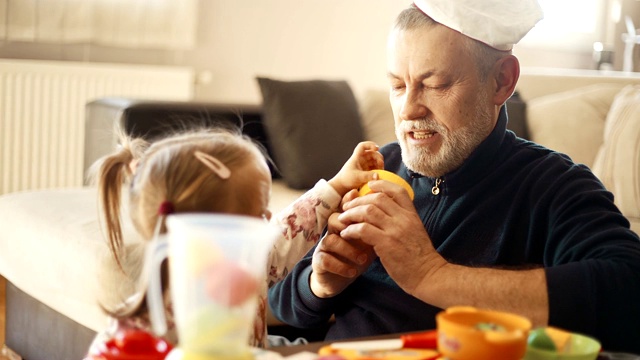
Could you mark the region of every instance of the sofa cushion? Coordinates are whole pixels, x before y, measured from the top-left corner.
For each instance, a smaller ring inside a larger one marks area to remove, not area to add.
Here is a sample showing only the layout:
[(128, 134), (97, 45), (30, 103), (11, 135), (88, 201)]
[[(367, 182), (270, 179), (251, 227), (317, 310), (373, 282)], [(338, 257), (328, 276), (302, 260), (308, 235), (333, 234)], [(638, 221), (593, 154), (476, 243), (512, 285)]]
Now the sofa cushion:
[(307, 81), (280, 81), (262, 77), (257, 78), (263, 98), (263, 122), (271, 143), (274, 159), (285, 182), (294, 189), (302, 189), (311, 188), (321, 178), (329, 179), (338, 172), (344, 163), (349, 158), (357, 144), (364, 139), (356, 99), (350, 87), (346, 81), (311, 80)]
[(602, 135), (604, 127), (604, 122), (614, 97), (624, 85), (610, 84), (596, 84), (567, 91), (535, 98), (527, 102), (526, 113), (528, 129), (531, 140), (556, 151), (569, 155), (573, 161), (592, 167), (599, 146), (602, 142)]
[(615, 98), (606, 119), (603, 142), (598, 151), (593, 171), (602, 181), (608, 190), (615, 194), (615, 202), (621, 211), (632, 223), (632, 227), (635, 231), (640, 233), (640, 85), (628, 85), (621, 90)]

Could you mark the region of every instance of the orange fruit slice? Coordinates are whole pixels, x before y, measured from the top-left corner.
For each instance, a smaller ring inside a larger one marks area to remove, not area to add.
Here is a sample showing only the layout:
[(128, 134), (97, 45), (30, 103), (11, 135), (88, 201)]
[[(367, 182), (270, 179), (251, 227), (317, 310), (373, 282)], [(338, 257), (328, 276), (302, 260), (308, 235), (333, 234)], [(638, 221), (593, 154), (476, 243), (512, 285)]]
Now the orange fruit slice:
[[(392, 172), (385, 170), (372, 170), (377, 173), (378, 173), (379, 179), (388, 181), (399, 185), (403, 187), (408, 193), (411, 200), (415, 199), (414, 198), (414, 192), (408, 182), (398, 175)], [(359, 196), (363, 196), (371, 192), (371, 190), (368, 184), (364, 184), (359, 190)]]

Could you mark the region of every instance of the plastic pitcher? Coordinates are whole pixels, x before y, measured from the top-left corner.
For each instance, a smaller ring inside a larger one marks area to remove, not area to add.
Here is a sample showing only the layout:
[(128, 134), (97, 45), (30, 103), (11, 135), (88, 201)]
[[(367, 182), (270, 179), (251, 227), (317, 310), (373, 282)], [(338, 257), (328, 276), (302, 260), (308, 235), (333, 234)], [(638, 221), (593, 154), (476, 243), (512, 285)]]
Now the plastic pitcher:
[(170, 291), (179, 344), (166, 359), (230, 359), (237, 360), (253, 358), (248, 341), (257, 308), (257, 300), (266, 272), (266, 260), (273, 243), (279, 234), (279, 229), (261, 219), (246, 216), (204, 213), (185, 213), (167, 216), (167, 235), (159, 240), (154, 246), (148, 291), (148, 301), (151, 321), (156, 335), (167, 332), (161, 290), (160, 265), (166, 257), (169, 261), (169, 271)]

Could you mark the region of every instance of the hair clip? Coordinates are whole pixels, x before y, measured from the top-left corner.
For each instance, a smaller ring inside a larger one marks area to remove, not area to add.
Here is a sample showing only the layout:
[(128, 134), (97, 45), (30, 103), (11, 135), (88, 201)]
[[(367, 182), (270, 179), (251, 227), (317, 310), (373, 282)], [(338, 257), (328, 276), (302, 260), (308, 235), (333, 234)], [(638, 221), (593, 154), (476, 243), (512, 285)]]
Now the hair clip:
[(194, 156), (215, 173), (222, 179), (227, 179), (230, 177), (231, 173), (230, 169), (221, 162), (221, 161), (210, 155), (200, 151), (195, 151)]
[(174, 213), (175, 209), (173, 203), (169, 201), (163, 201), (160, 205), (158, 209), (158, 214), (161, 215), (167, 215), (173, 213)]

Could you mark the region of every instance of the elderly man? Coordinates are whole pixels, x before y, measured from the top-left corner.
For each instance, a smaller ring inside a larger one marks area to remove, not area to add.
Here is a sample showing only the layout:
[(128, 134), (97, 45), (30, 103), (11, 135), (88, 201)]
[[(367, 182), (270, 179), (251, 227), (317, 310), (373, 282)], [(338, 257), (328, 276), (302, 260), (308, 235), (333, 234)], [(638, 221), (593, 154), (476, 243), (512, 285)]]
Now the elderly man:
[(357, 198), (349, 194), (344, 198), (343, 213), (331, 217), (327, 236), (293, 270), (285, 280), (270, 290), (270, 305), (278, 318), (297, 327), (314, 327), (336, 316), (326, 338), (333, 339), (435, 328), (435, 313), (454, 305), (467, 305), (517, 313), (529, 317), (535, 326), (551, 325), (597, 337), (608, 350), (640, 352), (640, 241), (599, 180), (584, 166), (575, 164), (566, 156), (519, 138), (506, 129), (507, 115), (504, 104), (514, 91), (519, 75), (519, 63), (510, 50), (542, 16), (536, 0), (503, 1), (439, 0), (419, 0), (400, 14), (390, 35), (388, 76), (398, 142), (382, 147), (386, 168), (405, 178), (416, 192), (413, 202), (402, 187), (381, 180), (368, 183), (375, 193)]

